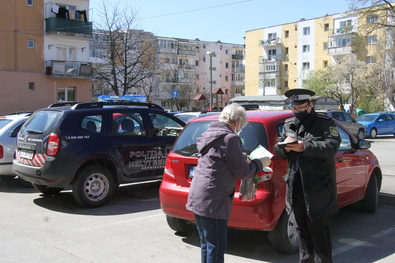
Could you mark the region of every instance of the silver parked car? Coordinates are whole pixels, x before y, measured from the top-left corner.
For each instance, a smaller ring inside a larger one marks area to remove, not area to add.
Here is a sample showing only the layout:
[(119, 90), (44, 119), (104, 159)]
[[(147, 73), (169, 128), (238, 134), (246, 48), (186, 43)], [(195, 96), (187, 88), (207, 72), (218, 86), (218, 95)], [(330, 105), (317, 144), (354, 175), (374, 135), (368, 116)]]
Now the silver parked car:
[(13, 179), (16, 175), (13, 169), (13, 158), (16, 147), (16, 141), (17, 135), (20, 129), (24, 122), (28, 119), (32, 112), (24, 113), (16, 113), (4, 116), (0, 116), (0, 178), (5, 179)]
[(365, 137), (365, 130), (364, 126), (346, 112), (339, 110), (329, 110), (325, 111), (317, 111), (318, 113), (327, 115), (331, 117), (339, 122), (355, 136), (359, 139), (364, 139)]

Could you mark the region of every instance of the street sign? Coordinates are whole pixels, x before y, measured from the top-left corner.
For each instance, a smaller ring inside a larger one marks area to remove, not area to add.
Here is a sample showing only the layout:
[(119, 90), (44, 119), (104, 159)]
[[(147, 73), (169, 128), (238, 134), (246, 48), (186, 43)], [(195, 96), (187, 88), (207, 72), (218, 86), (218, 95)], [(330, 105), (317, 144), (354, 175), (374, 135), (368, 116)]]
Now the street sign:
[(178, 98), (179, 94), (179, 91), (177, 90), (172, 90), (172, 97), (174, 98)]

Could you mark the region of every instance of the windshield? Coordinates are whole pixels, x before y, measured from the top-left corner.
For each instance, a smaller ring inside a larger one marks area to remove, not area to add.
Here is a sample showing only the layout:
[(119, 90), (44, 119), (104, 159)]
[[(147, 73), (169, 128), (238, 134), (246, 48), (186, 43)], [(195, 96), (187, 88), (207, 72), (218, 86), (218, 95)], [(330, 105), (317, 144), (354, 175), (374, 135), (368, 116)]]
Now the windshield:
[(372, 122), (376, 119), (377, 115), (363, 115), (357, 118), (358, 123), (359, 122)]
[[(209, 126), (213, 121), (201, 121), (189, 123), (179, 137), (175, 144), (173, 148), (173, 152), (185, 156), (197, 156), (197, 151), (196, 140), (203, 132), (207, 130)], [(244, 153), (245, 151), (248, 155), (252, 151), (259, 145), (261, 145), (266, 148), (268, 147), (267, 138), (266, 132), (264, 127), (261, 123), (255, 122), (251, 122), (244, 127), (240, 133), (240, 137), (242, 142), (242, 148)]]
[(27, 132), (37, 132), (42, 133), (51, 127), (52, 127), (52, 123), (56, 120), (58, 115), (62, 113), (61, 112), (55, 111), (37, 111), (25, 124), (23, 130)]

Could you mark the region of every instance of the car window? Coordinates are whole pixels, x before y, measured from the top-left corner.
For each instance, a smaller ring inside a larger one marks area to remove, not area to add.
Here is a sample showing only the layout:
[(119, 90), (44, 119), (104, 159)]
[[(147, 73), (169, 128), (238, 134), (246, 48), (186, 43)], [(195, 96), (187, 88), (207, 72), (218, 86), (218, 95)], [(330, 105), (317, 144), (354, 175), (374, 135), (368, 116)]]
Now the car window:
[(156, 136), (161, 136), (159, 137), (166, 136), (178, 136), (183, 129), (183, 126), (168, 116), (158, 113), (150, 112), (149, 114), (152, 121), (152, 123), (154, 127)]
[(61, 112), (55, 111), (38, 111), (30, 118), (29, 118), (24, 127), (24, 130), (28, 132), (30, 131), (41, 132), (47, 132), (53, 127), (53, 123), (57, 118), (57, 116), (61, 114)]
[(17, 137), (17, 135), (19, 131), (24, 123), (24, 121), (18, 125), (12, 132), (10, 137)]
[(342, 114), (344, 117), (345, 121), (352, 123), (353, 122), (353, 118), (348, 114), (346, 113), (342, 113)]
[(140, 113), (138, 112), (117, 112), (113, 113), (113, 121), (116, 134), (124, 136), (126, 135), (129, 136), (146, 136), (146, 131), (145, 127), (143, 123), (143, 119)]
[(388, 115), (389, 120), (395, 120), (395, 115)]
[(7, 124), (11, 122), (11, 120), (9, 119), (0, 119), (0, 129), (7, 125)]
[(342, 113), (338, 112), (333, 112), (332, 114), (332, 118), (333, 118), (339, 121), (345, 121), (345, 120)]
[[(184, 156), (196, 156), (197, 152), (196, 139), (201, 136), (202, 133), (207, 130), (209, 126), (213, 121), (200, 121), (189, 123), (184, 129), (184, 130), (179, 137), (173, 148), (174, 152)], [(241, 139), (242, 143), (242, 150), (248, 154), (253, 150), (259, 145), (261, 145), (266, 148), (268, 148), (268, 144), (267, 137), (264, 126), (260, 123), (254, 122), (249, 122), (247, 126), (243, 128), (239, 135)]]
[(186, 123), (192, 120), (197, 118), (199, 116), (194, 115), (180, 114), (176, 114), (175, 116), (181, 120), (185, 123)]
[(362, 122), (373, 122), (377, 116), (378, 115), (363, 115), (359, 117), (358, 116), (357, 121)]
[(81, 127), (84, 129), (94, 133), (100, 133), (102, 128), (102, 115), (90, 115), (84, 117), (81, 123)]
[(341, 140), (341, 145), (340, 143), (339, 151), (343, 151), (352, 150), (352, 141), (348, 133), (338, 126), (337, 127), (337, 128), (339, 132)]

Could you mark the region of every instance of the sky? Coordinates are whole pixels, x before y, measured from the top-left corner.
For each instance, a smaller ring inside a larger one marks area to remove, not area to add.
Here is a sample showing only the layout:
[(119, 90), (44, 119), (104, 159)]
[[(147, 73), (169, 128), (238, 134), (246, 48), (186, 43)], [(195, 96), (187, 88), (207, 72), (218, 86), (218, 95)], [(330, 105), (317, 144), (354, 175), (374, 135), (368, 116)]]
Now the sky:
[[(224, 43), (244, 44), (244, 40), (245, 32), (248, 31), (283, 24), (296, 22), (303, 18), (307, 20), (315, 18), (344, 12), (349, 10), (349, 0), (243, 0), (198, 0), (194, 1), (188, 0), (104, 0), (109, 2), (110, 4), (119, 2), (121, 8), (127, 6), (132, 8), (137, 12), (139, 20), (136, 29), (142, 29), (146, 31), (151, 32), (158, 36), (191, 39), (198, 38), (203, 41), (220, 41)], [(95, 20), (98, 19), (99, 10), (103, 0), (90, 0), (90, 8), (91, 20), (95, 29)]]

